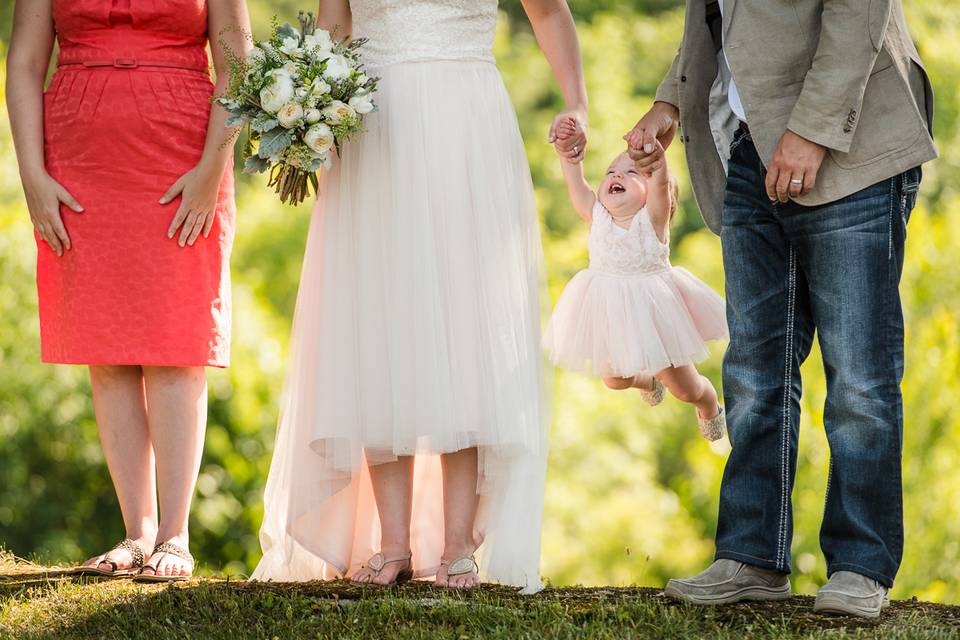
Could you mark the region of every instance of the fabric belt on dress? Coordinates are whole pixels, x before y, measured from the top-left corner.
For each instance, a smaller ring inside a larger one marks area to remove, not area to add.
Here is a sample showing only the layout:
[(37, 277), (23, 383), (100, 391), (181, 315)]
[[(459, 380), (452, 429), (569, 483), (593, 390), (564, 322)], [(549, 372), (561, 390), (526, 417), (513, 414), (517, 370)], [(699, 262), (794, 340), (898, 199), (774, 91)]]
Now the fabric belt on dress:
[(207, 73), (208, 67), (200, 67), (183, 63), (169, 62), (150, 60), (141, 60), (136, 58), (120, 57), (121, 58), (88, 60), (71, 62), (58, 62), (58, 68), (68, 67), (70, 66), (88, 68), (98, 68), (111, 67), (121, 69), (132, 69), (140, 67), (152, 67), (180, 69)]

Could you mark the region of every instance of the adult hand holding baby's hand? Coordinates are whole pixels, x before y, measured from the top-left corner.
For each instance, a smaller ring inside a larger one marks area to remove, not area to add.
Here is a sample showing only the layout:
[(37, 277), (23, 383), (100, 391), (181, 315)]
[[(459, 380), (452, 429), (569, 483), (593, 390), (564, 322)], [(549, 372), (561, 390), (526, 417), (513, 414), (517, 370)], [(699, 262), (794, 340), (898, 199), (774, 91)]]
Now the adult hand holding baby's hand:
[(570, 163), (578, 163), (583, 160), (587, 143), (587, 127), (585, 114), (579, 110), (568, 110), (557, 115), (554, 119), (550, 129), (548, 141), (554, 145), (558, 153)]
[(636, 163), (638, 168), (645, 173), (650, 174), (663, 167), (664, 160), (664, 151), (671, 143), (676, 133), (679, 120), (679, 112), (675, 106), (665, 102), (657, 101), (651, 108), (624, 137), (628, 144), (628, 152), (630, 156)]

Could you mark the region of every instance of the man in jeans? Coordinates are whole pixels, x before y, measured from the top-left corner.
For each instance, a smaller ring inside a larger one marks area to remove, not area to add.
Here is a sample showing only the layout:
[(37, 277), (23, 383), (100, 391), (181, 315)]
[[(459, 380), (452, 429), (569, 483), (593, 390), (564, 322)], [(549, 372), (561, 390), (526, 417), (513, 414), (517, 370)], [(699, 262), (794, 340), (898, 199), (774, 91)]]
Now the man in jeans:
[(732, 451), (723, 476), (714, 565), (695, 577), (668, 582), (666, 594), (692, 603), (709, 604), (790, 598), (791, 494), (796, 467), (801, 387), (800, 372), (816, 330), (823, 355), (828, 389), (824, 418), (832, 458), (821, 536), (830, 581), (818, 593), (814, 610), (874, 617), (884, 608), (902, 557), (902, 426), (903, 322), (899, 292), (906, 228), (920, 182), (920, 165), (937, 156), (931, 133), (932, 91), (909, 33), (899, 0), (723, 0), (688, 0), (683, 43), (652, 108), (634, 128), (644, 141), (630, 152), (640, 165), (653, 170), (662, 160), (662, 151), (678, 133), (685, 146), (694, 192), (708, 227), (722, 236), (730, 341), (724, 362), (723, 379)]

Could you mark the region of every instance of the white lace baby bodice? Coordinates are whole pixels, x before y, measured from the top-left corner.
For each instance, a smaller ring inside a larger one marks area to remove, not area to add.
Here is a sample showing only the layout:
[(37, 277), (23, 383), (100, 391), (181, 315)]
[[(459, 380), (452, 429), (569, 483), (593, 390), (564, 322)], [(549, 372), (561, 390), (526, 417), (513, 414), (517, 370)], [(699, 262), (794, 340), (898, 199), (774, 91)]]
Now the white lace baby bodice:
[(633, 218), (628, 229), (617, 226), (608, 210), (597, 200), (593, 208), (591, 228), (589, 238), (590, 270), (596, 272), (620, 276), (641, 275), (660, 272), (670, 269), (669, 254), (669, 244), (660, 241), (645, 208), (641, 209)]
[(477, 59), (493, 61), (492, 50), (498, 10), (498, 0), (350, 0), (354, 38), (368, 37), (369, 41), (363, 49), (363, 56), (368, 66), (379, 67), (408, 61), (438, 59)]

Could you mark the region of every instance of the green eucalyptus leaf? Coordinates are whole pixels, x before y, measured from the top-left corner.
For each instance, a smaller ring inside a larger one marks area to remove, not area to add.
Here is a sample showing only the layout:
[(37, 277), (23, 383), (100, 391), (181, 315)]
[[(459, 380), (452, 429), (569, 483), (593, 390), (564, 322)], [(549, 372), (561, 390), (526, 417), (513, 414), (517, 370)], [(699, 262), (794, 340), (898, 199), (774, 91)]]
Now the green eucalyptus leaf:
[(291, 144), (293, 135), (292, 130), (278, 128), (271, 131), (264, 133), (260, 141), (259, 152), (258, 154), (260, 158), (269, 158), (282, 152)]
[(261, 173), (269, 169), (270, 165), (269, 161), (256, 155), (251, 156), (246, 158), (243, 169), (243, 173), (248, 174)]

